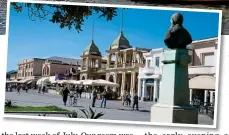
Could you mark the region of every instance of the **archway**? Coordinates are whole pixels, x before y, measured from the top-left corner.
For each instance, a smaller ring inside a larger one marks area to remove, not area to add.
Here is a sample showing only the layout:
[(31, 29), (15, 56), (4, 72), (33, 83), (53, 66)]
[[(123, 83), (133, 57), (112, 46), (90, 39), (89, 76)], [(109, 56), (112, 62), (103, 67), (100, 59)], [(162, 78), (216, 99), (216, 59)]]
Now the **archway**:
[(83, 75), (82, 80), (85, 80), (85, 76), (84, 77)]
[(203, 90), (209, 89), (214, 90), (215, 88), (215, 77), (211, 76), (196, 76), (198, 77), (191, 78), (189, 81), (189, 88), (192, 89), (205, 89)]

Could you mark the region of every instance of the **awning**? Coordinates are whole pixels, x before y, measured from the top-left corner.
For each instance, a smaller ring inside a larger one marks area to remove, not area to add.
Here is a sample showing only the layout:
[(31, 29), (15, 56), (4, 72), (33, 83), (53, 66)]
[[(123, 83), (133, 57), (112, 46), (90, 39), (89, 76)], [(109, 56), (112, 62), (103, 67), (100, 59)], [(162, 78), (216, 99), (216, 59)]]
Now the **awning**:
[(81, 80), (84, 86), (85, 85), (100, 86), (106, 86), (115, 87), (119, 87), (119, 84), (112, 82), (100, 79), (96, 79), (98, 80)]
[(32, 79), (26, 79), (18, 81), (18, 83), (29, 83), (27, 82), (32, 81)]
[(6, 83), (18, 83), (20, 81), (14, 80), (7, 80)]
[(32, 81), (34, 80), (30, 80), (30, 81), (26, 83), (28, 84), (32, 83)]
[(191, 78), (189, 81), (189, 88), (192, 89), (197, 89), (210, 90), (214, 90), (215, 88), (215, 77), (211, 76), (196, 76), (198, 77)]

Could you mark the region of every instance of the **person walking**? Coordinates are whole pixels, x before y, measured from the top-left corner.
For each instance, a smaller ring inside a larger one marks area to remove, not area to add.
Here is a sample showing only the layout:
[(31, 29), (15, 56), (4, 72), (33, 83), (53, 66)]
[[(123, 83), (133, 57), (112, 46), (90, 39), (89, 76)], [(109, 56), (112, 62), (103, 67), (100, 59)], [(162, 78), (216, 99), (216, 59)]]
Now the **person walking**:
[(44, 94), (46, 90), (46, 87), (44, 85), (42, 88), (42, 93)]
[(17, 94), (20, 94), (20, 90), (21, 88), (19, 84), (17, 87)]
[(138, 97), (136, 93), (133, 99), (133, 111), (135, 106), (136, 106), (136, 110), (140, 110), (138, 108)]
[(101, 107), (104, 105), (104, 109), (106, 106), (107, 94), (105, 90), (104, 91), (102, 94), (102, 99), (100, 108)]
[(70, 92), (66, 86), (65, 89), (63, 91), (63, 100), (65, 107), (66, 105), (67, 99)]
[(41, 93), (41, 86), (38, 86), (38, 93)]
[(131, 97), (130, 93), (127, 93), (126, 98), (126, 104), (127, 106), (131, 106)]
[(81, 98), (82, 93), (84, 89), (82, 86), (79, 91), (79, 97)]
[(27, 93), (29, 88), (28, 89), (28, 85), (26, 85), (25, 88), (26, 93)]
[(95, 107), (95, 104), (97, 96), (97, 90), (95, 88), (92, 93), (92, 107)]
[(125, 91), (122, 97), (122, 103), (124, 107), (126, 103), (126, 94)]

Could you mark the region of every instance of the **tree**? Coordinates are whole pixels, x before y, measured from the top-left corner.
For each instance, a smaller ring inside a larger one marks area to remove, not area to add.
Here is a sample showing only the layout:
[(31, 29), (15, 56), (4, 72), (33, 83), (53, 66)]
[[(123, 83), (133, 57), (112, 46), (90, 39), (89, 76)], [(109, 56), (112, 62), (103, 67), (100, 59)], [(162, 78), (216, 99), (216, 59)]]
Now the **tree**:
[(93, 14), (97, 14), (99, 19), (100, 18), (104, 18), (108, 21), (112, 20), (113, 17), (117, 16), (117, 10), (116, 8), (104, 7), (95, 7), (85, 6), (65, 5), (59, 5), (47, 4), (27, 3), (12, 3), (11, 6), (12, 6), (18, 14), (27, 8), (28, 16), (32, 21), (36, 21), (36, 19), (42, 20), (46, 20), (47, 18), (50, 22), (54, 23), (59, 24), (61, 29), (64, 28), (72, 29), (73, 28), (77, 30), (78, 32), (82, 31), (81, 27), (83, 24), (85, 19), (86, 19)]

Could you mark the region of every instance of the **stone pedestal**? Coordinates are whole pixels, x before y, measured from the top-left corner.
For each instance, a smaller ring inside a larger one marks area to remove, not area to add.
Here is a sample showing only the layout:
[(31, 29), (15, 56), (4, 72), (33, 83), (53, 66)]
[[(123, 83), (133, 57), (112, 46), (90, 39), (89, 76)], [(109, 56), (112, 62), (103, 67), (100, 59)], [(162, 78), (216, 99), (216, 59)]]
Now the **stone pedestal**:
[(191, 61), (191, 57), (188, 54), (188, 50), (179, 49), (175, 50), (167, 49), (163, 52), (164, 59), (163, 64), (164, 62), (162, 77), (162, 85), (160, 89), (160, 95), (158, 103), (152, 106), (151, 109), (151, 122), (177, 123), (196, 124), (198, 123), (198, 111), (190, 105), (189, 101), (190, 93), (189, 88), (188, 69), (188, 65)]

